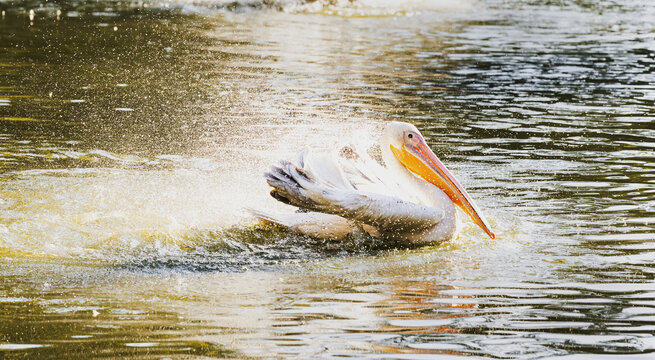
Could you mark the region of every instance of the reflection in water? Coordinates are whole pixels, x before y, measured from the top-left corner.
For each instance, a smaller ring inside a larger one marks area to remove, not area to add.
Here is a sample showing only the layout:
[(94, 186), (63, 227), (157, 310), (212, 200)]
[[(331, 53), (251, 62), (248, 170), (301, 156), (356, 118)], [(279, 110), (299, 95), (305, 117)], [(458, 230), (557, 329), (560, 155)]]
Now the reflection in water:
[[(641, 0), (623, 2), (561, 1), (544, 5), (538, 1), (435, 2), (425, 0), (399, 6), (385, 1), (233, 1), (144, 3), (92, 2), (0, 2), (0, 356), (67, 357), (77, 353), (90, 357), (432, 358), (462, 356), (533, 358), (564, 355), (585, 359), (631, 355), (646, 359), (655, 351), (655, 291), (653, 280), (655, 193), (653, 171), (655, 88), (650, 80), (655, 62), (653, 7)], [(472, 224), (464, 221), (459, 239), (436, 247), (408, 249), (362, 236), (340, 243), (317, 241), (254, 224), (243, 207), (288, 209), (269, 198), (261, 173), (280, 158), (289, 158), (307, 143), (323, 149), (363, 133), (376, 133), (389, 120), (412, 121), (484, 209), (499, 237), (491, 242)]]
[(387, 319), (388, 325), (380, 329), (385, 333), (399, 334), (398, 338), (392, 338), (383, 345), (379, 345), (375, 348), (386, 353), (444, 354), (453, 355), (471, 355), (465, 346), (455, 343), (436, 343), (426, 340), (443, 337), (449, 334), (462, 334), (461, 327), (450, 325), (456, 323), (458, 318), (470, 316), (468, 312), (461, 312), (456, 309), (471, 309), (477, 307), (477, 303), (471, 302), (471, 296), (451, 296), (441, 291), (453, 288), (449, 286), (437, 286), (428, 282), (422, 281), (403, 284), (401, 288), (395, 288), (393, 296), (381, 302), (379, 306), (382, 311), (380, 317)]

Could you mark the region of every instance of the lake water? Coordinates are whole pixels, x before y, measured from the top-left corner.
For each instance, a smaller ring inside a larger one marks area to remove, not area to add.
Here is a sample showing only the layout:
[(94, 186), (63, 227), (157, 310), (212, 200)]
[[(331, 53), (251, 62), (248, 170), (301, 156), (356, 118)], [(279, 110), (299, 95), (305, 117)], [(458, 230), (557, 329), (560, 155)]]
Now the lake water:
[[(602, 1), (568, 0), (409, 1), (401, 5), (392, 1), (176, 1), (124, 1), (0, 2), (0, 358), (84, 358), (447, 359), (465, 356), (497, 358), (652, 359), (655, 355), (655, 19), (655, 5), (649, 0)], [(393, 119), (413, 122), (477, 201), (498, 236), (492, 241), (468, 219), (463, 219), (459, 238), (443, 245), (412, 249), (357, 236), (342, 243), (303, 238), (256, 223), (243, 208), (292, 211), (270, 197), (262, 173), (279, 159), (290, 158), (305, 145), (327, 150), (350, 138), (369, 139)]]

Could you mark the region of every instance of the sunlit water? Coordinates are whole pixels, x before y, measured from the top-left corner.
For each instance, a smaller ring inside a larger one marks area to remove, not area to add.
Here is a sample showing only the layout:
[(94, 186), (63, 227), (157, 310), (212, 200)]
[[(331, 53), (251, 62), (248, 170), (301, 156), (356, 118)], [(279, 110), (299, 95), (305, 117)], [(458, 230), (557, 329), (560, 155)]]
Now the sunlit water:
[[(428, 359), (470, 356), (501, 358), (536, 358), (562, 356), (572, 359), (616, 358), (651, 359), (655, 351), (655, 6), (648, 0), (610, 1), (407, 1), (350, 1), (36, 2), (0, 2), (0, 357), (103, 358), (311, 358)], [(262, 173), (280, 158), (289, 158), (306, 144), (327, 150), (348, 139), (366, 139), (394, 119), (414, 122), (480, 205), (498, 236), (492, 241), (466, 219), (455, 242), (417, 249), (356, 236), (341, 244), (304, 238), (255, 223), (244, 207), (292, 211), (269, 197)]]

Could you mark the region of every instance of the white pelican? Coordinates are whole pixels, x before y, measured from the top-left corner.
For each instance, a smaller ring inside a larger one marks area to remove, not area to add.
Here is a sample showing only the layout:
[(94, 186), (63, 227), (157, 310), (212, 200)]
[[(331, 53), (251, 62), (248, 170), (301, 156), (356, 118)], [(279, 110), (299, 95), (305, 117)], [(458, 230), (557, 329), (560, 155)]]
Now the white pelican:
[(300, 233), (323, 238), (340, 238), (358, 229), (363, 229), (372, 235), (420, 244), (433, 244), (452, 239), (457, 233), (457, 205), (493, 239), (494, 234), (484, 217), (466, 191), (431, 150), (416, 127), (408, 123), (392, 122), (385, 127), (380, 143), (382, 156), (387, 168), (383, 167), (369, 156), (366, 151), (351, 145), (344, 147), (337, 153), (316, 155), (307, 150), (300, 151), (296, 164), (284, 160), (264, 175), (272, 189), (271, 194), (275, 199), (298, 208), (298, 212), (291, 214), (273, 214), (254, 210), (250, 211), (259, 219), (286, 227)]

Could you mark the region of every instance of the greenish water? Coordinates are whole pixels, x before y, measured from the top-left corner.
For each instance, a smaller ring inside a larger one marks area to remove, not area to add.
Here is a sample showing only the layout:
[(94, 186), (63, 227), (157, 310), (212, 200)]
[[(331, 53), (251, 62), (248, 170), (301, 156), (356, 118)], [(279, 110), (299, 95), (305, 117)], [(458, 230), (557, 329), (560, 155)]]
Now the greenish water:
[[(402, 5), (381, 1), (297, 3), (293, 1), (185, 2), (0, 2), (0, 358), (285, 358), (436, 359), (466, 356), (485, 358), (650, 359), (655, 351), (655, 56), (655, 6), (646, 0), (612, 1), (487, 1), (474, 2), (411, 1)], [(281, 158), (290, 158), (306, 144), (326, 150), (351, 137), (366, 138), (394, 119), (412, 122), (423, 132), (432, 148), (460, 179), (484, 211), (498, 237), (492, 241), (467, 220), (455, 242), (413, 250), (360, 237), (337, 243), (304, 238), (259, 225), (244, 211), (244, 207), (291, 211), (271, 198), (261, 173)]]

